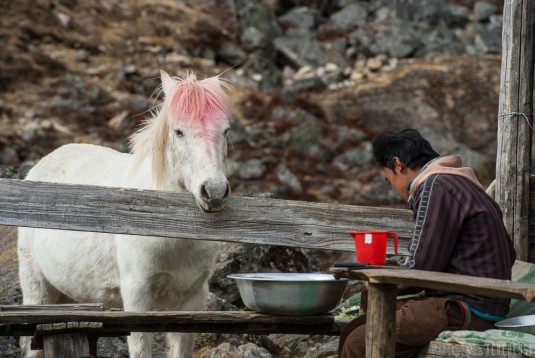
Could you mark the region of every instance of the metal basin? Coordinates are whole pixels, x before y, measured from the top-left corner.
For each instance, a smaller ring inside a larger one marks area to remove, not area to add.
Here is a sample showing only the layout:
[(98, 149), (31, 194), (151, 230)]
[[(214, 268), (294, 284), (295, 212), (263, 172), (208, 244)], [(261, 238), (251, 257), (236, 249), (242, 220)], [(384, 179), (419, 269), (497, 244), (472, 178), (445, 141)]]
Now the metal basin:
[(535, 334), (535, 315), (524, 315), (526, 316), (521, 316), (509, 318), (503, 320), (495, 323), (495, 326), (502, 329), (517, 331), (525, 333)]
[(291, 315), (309, 315), (327, 312), (335, 308), (340, 301), (347, 284), (347, 280), (336, 280), (331, 274), (313, 273), (245, 273), (228, 275), (228, 277), (235, 280), (243, 302), (251, 310), (274, 314)]

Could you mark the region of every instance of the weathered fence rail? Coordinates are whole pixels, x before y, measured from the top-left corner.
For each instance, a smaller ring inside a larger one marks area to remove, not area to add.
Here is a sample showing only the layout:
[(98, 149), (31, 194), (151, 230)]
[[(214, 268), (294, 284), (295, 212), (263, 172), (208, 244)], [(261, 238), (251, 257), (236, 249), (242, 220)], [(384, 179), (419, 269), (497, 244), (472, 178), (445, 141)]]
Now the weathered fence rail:
[[(196, 206), (191, 195), (158, 191), (34, 182), (10, 179), (0, 179), (0, 225), (33, 227), (181, 238), (288, 246), (316, 249), (355, 251), (354, 243), (346, 230), (384, 229), (398, 232), (401, 240), (400, 254), (407, 254), (408, 241), (412, 232), (412, 215), (409, 210), (345, 205), (235, 196), (230, 198), (225, 211), (218, 213), (203, 213)], [(390, 242), (389, 253), (394, 253)]]
[(282, 333), (336, 335), (340, 334), (340, 328), (335, 322), (332, 314), (323, 314), (306, 316), (272, 315), (248, 311), (161, 311), (139, 312), (105, 311), (67, 311), (50, 308), (50, 311), (22, 310), (1, 312), (0, 335), (33, 336), (37, 327), (45, 324), (56, 325), (48, 328), (49, 331), (53, 329), (65, 333), (69, 331), (82, 331), (86, 328), (94, 331), (93, 327), (81, 327), (73, 323), (84, 323), (97, 322), (102, 324), (98, 328), (98, 336), (108, 336), (129, 335), (131, 331), (140, 332), (194, 332), (240, 334), (259, 334)]

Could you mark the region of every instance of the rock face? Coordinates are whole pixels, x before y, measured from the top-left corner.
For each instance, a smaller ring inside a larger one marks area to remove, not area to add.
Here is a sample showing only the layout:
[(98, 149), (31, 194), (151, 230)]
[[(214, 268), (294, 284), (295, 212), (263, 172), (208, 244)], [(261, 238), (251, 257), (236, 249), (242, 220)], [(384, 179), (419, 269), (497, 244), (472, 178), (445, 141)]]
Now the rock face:
[[(370, 149), (375, 133), (411, 127), (420, 130), (442, 155), (460, 153), (466, 164), (473, 166), (485, 185), (493, 180), (495, 163), (503, 1), (428, 0), (423, 7), (420, 0), (256, 0), (156, 0), (151, 2), (102, 0), (22, 0), (2, 2), (0, 69), (0, 177), (23, 178), (33, 164), (56, 147), (69, 142), (95, 143), (127, 152), (127, 140), (153, 106), (158, 105), (158, 74), (160, 69), (182, 76), (192, 70), (205, 77), (220, 74), (236, 88), (232, 96), (236, 108), (227, 167), (234, 194), (360, 205), (403, 205), (374, 164)], [(280, 271), (308, 272), (326, 270), (334, 260), (342, 260), (344, 253), (229, 244), (223, 245), (212, 282), (210, 309), (244, 309), (234, 283), (225, 276), (237, 272)], [(196, 357), (336, 357), (337, 337), (199, 335)], [(0, 230), (1, 304), (20, 303), (13, 229)], [(108, 356), (126, 356), (125, 340), (102, 340), (99, 350)], [(13, 340), (0, 341), (0, 355), (13, 356), (18, 350)], [(160, 355), (164, 348), (157, 341), (155, 352)]]
[[(7, 48), (0, 54), (2, 102), (0, 106), (0, 164), (12, 166), (29, 165), (60, 145), (71, 141), (97, 143), (127, 152), (127, 138), (143, 119), (146, 112), (159, 101), (150, 95), (155, 92), (159, 68), (180, 75), (191, 69), (208, 76), (222, 72), (235, 87), (236, 117), (228, 166), (234, 194), (262, 193), (282, 198), (365, 205), (391, 205), (400, 201), (384, 186), (376, 186), (377, 171), (367, 149), (374, 133), (411, 126), (421, 130), (443, 154), (458, 152), (477, 170), (485, 184), (490, 183), (494, 170), (496, 119), (499, 79), (499, 48), (493, 45), (501, 40), (500, 3), (433, 0), (422, 8), (417, 1), (374, 1), (300, 2), (187, 1), (175, 2), (162, 0), (144, 4), (137, 2), (88, 1), (84, 2), (38, 0), (34, 2), (22, 1), (6, 5), (6, 21), (1, 24)], [(214, 16), (206, 15), (215, 8)]]

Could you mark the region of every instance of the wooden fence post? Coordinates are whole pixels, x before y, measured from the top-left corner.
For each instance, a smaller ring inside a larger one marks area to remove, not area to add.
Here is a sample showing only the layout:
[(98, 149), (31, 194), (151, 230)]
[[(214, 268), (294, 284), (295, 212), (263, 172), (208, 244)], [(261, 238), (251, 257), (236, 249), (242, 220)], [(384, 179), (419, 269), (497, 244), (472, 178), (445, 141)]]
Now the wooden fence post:
[(366, 325), (366, 358), (374, 358), (378, 357), (385, 358), (395, 358), (395, 326), (396, 304), (397, 284), (379, 283), (370, 282), (368, 292), (368, 319)]
[(43, 337), (43, 350), (45, 358), (61, 358), (84, 357), (90, 357), (91, 355), (88, 336), (86, 334), (78, 333), (71, 333), (69, 334), (65, 334), (51, 335)]
[(496, 177), (496, 200), (504, 212), (504, 222), (517, 250), (517, 259), (527, 261), (529, 245), (528, 234), (529, 206), (529, 182), (531, 155), (533, 112), (534, 50), (535, 0), (505, 0), (503, 17), (501, 81), (498, 120)]

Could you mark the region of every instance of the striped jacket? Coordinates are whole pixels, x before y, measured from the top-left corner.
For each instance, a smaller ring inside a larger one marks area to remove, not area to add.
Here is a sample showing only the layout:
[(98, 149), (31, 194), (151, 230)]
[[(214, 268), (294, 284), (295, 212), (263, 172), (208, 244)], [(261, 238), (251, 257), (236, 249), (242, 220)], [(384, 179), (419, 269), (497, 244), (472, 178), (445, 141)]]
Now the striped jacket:
[[(415, 229), (409, 248), (412, 257), (406, 265), (413, 269), (443, 272), (498, 279), (511, 279), (511, 269), (516, 257), (513, 244), (510, 239), (503, 224), (502, 213), (497, 203), (472, 181), (462, 176), (442, 173), (427, 174), (425, 179), (418, 184), (411, 196), (409, 203), (413, 211), (415, 223)], [(508, 313), (509, 300), (490, 298), (474, 295), (465, 295), (427, 290), (426, 296), (445, 296), (461, 300), (480, 311), (494, 315), (503, 317)]]

